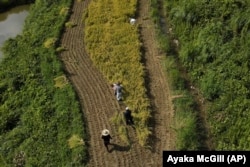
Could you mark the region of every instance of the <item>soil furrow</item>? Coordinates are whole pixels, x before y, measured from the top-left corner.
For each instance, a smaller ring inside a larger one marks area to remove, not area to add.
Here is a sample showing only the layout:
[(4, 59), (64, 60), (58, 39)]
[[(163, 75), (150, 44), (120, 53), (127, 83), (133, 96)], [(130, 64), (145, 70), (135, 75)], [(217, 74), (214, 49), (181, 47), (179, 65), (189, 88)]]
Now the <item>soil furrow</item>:
[[(161, 153), (163, 149), (167, 150), (172, 149), (172, 136), (170, 132), (170, 127), (172, 112), (170, 95), (165, 76), (160, 67), (160, 63), (159, 54), (155, 40), (155, 35), (153, 30), (154, 26), (149, 16), (150, 0), (139, 0), (139, 13), (138, 22), (141, 28), (141, 35), (144, 48), (145, 63), (147, 71), (149, 75), (149, 89), (154, 119), (153, 128), (153, 135), (152, 140), (154, 141), (151, 149), (144, 148), (139, 145), (136, 136), (136, 131), (131, 127), (127, 127), (131, 145), (129, 146), (122, 142), (117, 133), (119, 128), (109, 121), (115, 113), (124, 111), (125, 105), (117, 103), (109, 84), (102, 75), (94, 66), (84, 47), (84, 26), (82, 20), (83, 13), (90, 1), (86, 0), (82, 2), (75, 1), (73, 6), (71, 15), (69, 20), (77, 24), (77, 26), (66, 30), (62, 37), (61, 44), (67, 48), (68, 50), (61, 53), (61, 58), (64, 64), (69, 79), (73, 85), (81, 102), (82, 110), (86, 118), (88, 131), (90, 137), (88, 142), (90, 158), (88, 165), (90, 167), (97, 167), (102, 166), (113, 167), (155, 167), (162, 166)], [(110, 153), (107, 152), (100, 137), (103, 128), (109, 129), (113, 138)]]
[[(154, 116), (153, 125), (153, 134), (154, 142), (152, 146), (155, 153), (154, 159), (158, 161), (152, 163), (160, 167), (161, 163), (162, 151), (174, 149), (173, 136), (170, 127), (174, 112), (173, 110), (172, 103), (170, 96), (169, 85), (168, 85), (166, 76), (163, 71), (161, 67), (161, 57), (165, 55), (161, 55), (157, 45), (156, 36), (154, 29), (154, 25), (150, 17), (150, 0), (140, 0), (139, 11), (139, 18), (138, 23), (140, 26), (140, 31), (144, 49), (145, 53), (144, 57), (145, 59), (145, 63), (148, 75), (148, 82), (149, 94), (151, 101), (153, 112), (153, 118)], [(151, 158), (151, 156), (146, 158)]]
[[(90, 146), (90, 154), (91, 158), (88, 166), (120, 166), (124, 164), (121, 164), (116, 152), (112, 152), (111, 154), (107, 153), (100, 138), (100, 133), (103, 128), (109, 128), (112, 136), (112, 132), (116, 129), (111, 128), (110, 124), (109, 119), (112, 113), (116, 112), (117, 105), (117, 101), (111, 102), (106, 101), (113, 101), (115, 98), (111, 98), (111, 91), (108, 84), (99, 72), (93, 67), (91, 62), (89, 58), (84, 49), (83, 38), (84, 40), (83, 32), (83, 28), (82, 23), (80, 19), (83, 13), (84, 9), (84, 2), (75, 2), (70, 20), (68, 20), (74, 22), (78, 25), (71, 29), (66, 30), (63, 37), (62, 41), (62, 45), (67, 47), (68, 51), (63, 52), (61, 55), (63, 61), (65, 65), (66, 70), (69, 74), (69, 78), (73, 84), (78, 94), (79, 98), (84, 107), (83, 111), (87, 117), (87, 121), (89, 132), (90, 137), (89, 142)], [(113, 137), (116, 141), (120, 142), (118, 138)]]

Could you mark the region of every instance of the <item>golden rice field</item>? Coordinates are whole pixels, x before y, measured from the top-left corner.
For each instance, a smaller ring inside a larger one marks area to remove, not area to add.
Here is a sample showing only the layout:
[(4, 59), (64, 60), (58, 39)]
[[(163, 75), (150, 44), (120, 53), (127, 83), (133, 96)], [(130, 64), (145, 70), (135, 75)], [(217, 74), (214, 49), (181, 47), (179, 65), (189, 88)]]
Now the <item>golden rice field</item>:
[(134, 109), (134, 115), (136, 123), (136, 129), (138, 136), (139, 144), (145, 145), (148, 137), (151, 133), (148, 127), (148, 121), (151, 115), (151, 112), (149, 108), (150, 103), (146, 93), (145, 82), (145, 73), (144, 66), (142, 62), (141, 44), (137, 25), (131, 25), (129, 22), (129, 18), (135, 16), (137, 0), (106, 0), (102, 1), (98, 0), (90, 3), (88, 7), (88, 11), (84, 14), (85, 22), (85, 38), (86, 48), (91, 57), (92, 60), (96, 66), (103, 74), (110, 83), (120, 81), (125, 89), (124, 98), (125, 96), (124, 103)]

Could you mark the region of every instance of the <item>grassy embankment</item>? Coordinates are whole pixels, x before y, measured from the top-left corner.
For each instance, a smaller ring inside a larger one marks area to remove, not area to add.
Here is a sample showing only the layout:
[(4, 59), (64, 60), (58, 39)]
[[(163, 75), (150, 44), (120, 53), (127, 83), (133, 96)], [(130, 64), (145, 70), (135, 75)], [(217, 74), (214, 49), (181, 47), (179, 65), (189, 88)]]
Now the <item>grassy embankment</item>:
[(180, 69), (179, 69), (176, 57), (177, 53), (176, 52), (176, 45), (172, 42), (173, 38), (172, 34), (165, 28), (170, 28), (168, 26), (168, 22), (164, 23), (162, 21), (167, 13), (163, 10), (159, 10), (159, 2), (156, 0), (151, 0), (151, 16), (155, 24), (156, 31), (157, 35), (158, 45), (162, 52), (165, 56), (162, 59), (162, 65), (165, 70), (165, 72), (168, 77), (168, 81), (170, 84), (172, 94), (177, 97), (173, 99), (175, 112), (174, 121), (172, 125), (176, 135), (176, 150), (197, 150), (205, 147), (202, 146), (204, 138), (204, 134), (198, 131), (200, 122), (198, 121), (197, 104), (192, 94), (188, 90), (188, 85), (186, 80), (181, 73)]
[[(124, 94), (124, 103), (132, 109), (135, 118), (136, 128), (139, 143), (144, 146), (147, 144), (147, 140), (151, 132), (148, 126), (148, 121), (151, 115), (149, 108), (150, 104), (146, 94), (145, 81), (145, 76), (144, 67), (142, 63), (141, 46), (138, 29), (137, 25), (130, 25), (129, 21), (129, 17), (133, 17), (135, 14), (137, 2), (136, 0), (126, 1), (128, 0), (121, 0), (107, 1), (98, 0), (96, 1), (91, 1), (88, 7), (88, 11), (85, 15), (85, 39), (87, 50), (91, 56), (92, 60), (104, 75), (109, 82), (112, 83), (120, 81), (125, 89)], [(118, 124), (120, 137), (126, 142), (129, 142), (126, 135), (127, 129), (123, 122), (121, 113), (120, 115), (116, 115), (111, 119), (114, 123)]]
[(207, 110), (207, 114), (214, 143), (216, 150), (250, 150), (249, 128), (250, 124), (250, 117), (249, 113), (250, 109), (250, 79), (249, 75), (250, 69), (250, 32), (250, 2), (246, 0), (238, 1), (234, 0), (228, 1), (220, 1), (216, 0), (206, 1), (193, 0), (185, 2), (181, 1), (164, 0), (164, 5), (168, 18), (174, 33), (174, 37), (179, 40), (180, 45), (179, 56), (178, 58), (185, 67), (188, 72), (191, 79), (195, 86), (200, 89), (208, 105)]
[(83, 120), (83, 116), (73, 88), (68, 82), (64, 75), (63, 66), (59, 59), (56, 51), (59, 39), (63, 31), (65, 22), (69, 14), (69, 9), (72, 4), (72, 0), (50, 1), (36, 0), (35, 3), (31, 6), (29, 15), (26, 20), (22, 34), (13, 39), (7, 41), (4, 46), (4, 58), (0, 65), (0, 144), (0, 160), (3, 166), (15, 166), (13, 165), (26, 166), (78, 166), (86, 163), (87, 155), (86, 148), (82, 139), (86, 137)]

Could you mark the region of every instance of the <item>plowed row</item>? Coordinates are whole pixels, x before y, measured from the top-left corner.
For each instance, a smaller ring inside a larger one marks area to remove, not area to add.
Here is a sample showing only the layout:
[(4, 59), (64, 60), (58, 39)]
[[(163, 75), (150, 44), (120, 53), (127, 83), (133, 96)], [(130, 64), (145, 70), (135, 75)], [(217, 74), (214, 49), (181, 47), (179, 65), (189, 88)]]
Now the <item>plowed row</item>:
[[(108, 166), (109, 167), (158, 167), (162, 166), (162, 150), (167, 150), (174, 149), (173, 144), (173, 136), (170, 130), (170, 125), (173, 115), (173, 110), (171, 106), (171, 99), (166, 77), (162, 71), (160, 64), (160, 56), (155, 41), (155, 36), (152, 22), (149, 18), (149, 10), (150, 0), (139, 0), (138, 23), (141, 27), (141, 37), (145, 51), (144, 55), (145, 63), (148, 75), (148, 86), (154, 118), (152, 123), (153, 133), (151, 145), (151, 149), (147, 149), (140, 146), (137, 141), (135, 132), (132, 127), (128, 127), (129, 137), (131, 142), (130, 146), (123, 143), (116, 134), (119, 129), (108, 120), (117, 112), (121, 113), (124, 109), (124, 106), (118, 103), (115, 98), (108, 82), (102, 75), (93, 65), (88, 54), (86, 52), (84, 46), (84, 26), (82, 20), (83, 13), (90, 1), (86, 0), (82, 2), (75, 1), (72, 9), (72, 13), (69, 21), (76, 23), (76, 27), (66, 30), (62, 38), (61, 44), (68, 49), (60, 55), (64, 64), (69, 78), (76, 90), (82, 106), (82, 110), (87, 123), (88, 133), (90, 137), (88, 143), (89, 147), (90, 159), (88, 165), (90, 167)], [(111, 153), (107, 152), (100, 137), (103, 128), (109, 129), (113, 138), (111, 148)]]

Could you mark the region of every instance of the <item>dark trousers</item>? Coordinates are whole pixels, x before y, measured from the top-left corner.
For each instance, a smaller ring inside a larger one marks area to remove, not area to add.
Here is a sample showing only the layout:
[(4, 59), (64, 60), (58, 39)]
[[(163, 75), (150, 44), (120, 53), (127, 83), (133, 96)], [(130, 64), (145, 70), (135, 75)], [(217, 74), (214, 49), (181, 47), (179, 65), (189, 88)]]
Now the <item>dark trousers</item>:
[(135, 124), (133, 122), (133, 118), (131, 117), (125, 118), (126, 120), (126, 124), (128, 125), (132, 124), (131, 125)]
[(104, 144), (107, 149), (108, 149), (108, 145), (110, 144), (110, 141), (105, 141), (104, 139)]

